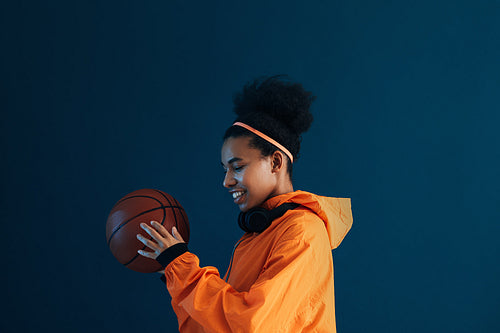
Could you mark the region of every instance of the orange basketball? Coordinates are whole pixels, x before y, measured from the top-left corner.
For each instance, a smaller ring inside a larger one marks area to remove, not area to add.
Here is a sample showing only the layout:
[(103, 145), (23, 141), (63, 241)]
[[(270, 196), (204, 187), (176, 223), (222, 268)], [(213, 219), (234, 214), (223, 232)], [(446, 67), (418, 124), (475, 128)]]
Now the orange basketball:
[(140, 227), (140, 223), (146, 223), (150, 226), (150, 221), (156, 221), (161, 224), (171, 233), (172, 227), (176, 227), (186, 243), (189, 241), (189, 225), (187, 216), (183, 208), (177, 200), (167, 193), (153, 189), (142, 189), (130, 193), (123, 197), (113, 206), (107, 220), (106, 227), (106, 237), (107, 243), (112, 253), (117, 260), (126, 267), (135, 271), (147, 273), (155, 272), (162, 269), (161, 265), (155, 260), (140, 255), (137, 251), (141, 249), (152, 253), (152, 250), (139, 241), (135, 236), (140, 233), (148, 239), (153, 239)]

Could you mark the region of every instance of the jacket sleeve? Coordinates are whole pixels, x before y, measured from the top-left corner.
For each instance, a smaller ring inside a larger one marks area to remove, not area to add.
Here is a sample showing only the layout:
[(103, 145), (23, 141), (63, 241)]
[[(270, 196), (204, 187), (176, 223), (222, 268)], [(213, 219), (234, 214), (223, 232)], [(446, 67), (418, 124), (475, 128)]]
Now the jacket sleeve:
[(303, 240), (287, 240), (278, 243), (273, 250), (257, 280), (247, 292), (238, 292), (221, 278), (216, 268), (212, 267), (200, 267), (198, 257), (189, 252), (183, 253), (168, 265), (165, 271), (168, 289), (172, 297), (172, 304), (179, 316), (179, 324), (182, 333), (182, 326), (193, 320), (203, 327), (206, 332), (276, 332), (293, 328), (297, 320), (307, 320), (308, 305), (312, 304), (308, 300), (312, 286), (325, 279), (325, 267), (316, 260), (323, 255), (318, 254), (311, 245)]

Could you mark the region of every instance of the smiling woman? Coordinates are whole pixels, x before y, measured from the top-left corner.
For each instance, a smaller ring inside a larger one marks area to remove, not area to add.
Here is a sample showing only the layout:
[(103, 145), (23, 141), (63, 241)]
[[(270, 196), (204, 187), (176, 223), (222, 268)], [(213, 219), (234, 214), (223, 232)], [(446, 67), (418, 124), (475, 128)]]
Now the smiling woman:
[(251, 138), (247, 137), (231, 137), (225, 140), (222, 150), (222, 160), (228, 162), (222, 162), (225, 170), (225, 175), (223, 185), (228, 188), (235, 202), (243, 213), (252, 208), (257, 206), (271, 197), (281, 194), (293, 191), (293, 186), (287, 175), (284, 160), (286, 159), (280, 151), (275, 151), (272, 156), (262, 156), (261, 151), (251, 146)]
[(172, 299), (172, 306), (177, 315), (180, 332), (336, 332), (334, 298), (333, 264), (331, 250), (339, 246), (352, 224), (350, 198), (333, 198), (293, 189), (292, 166), (299, 156), (301, 133), (308, 130), (313, 119), (309, 109), (314, 97), (299, 84), (290, 82), (283, 75), (256, 80), (246, 85), (241, 93), (236, 94), (234, 100), (237, 119), (226, 131), (221, 152), (221, 162), (225, 172), (223, 184), (241, 211), (238, 221), (245, 233), (235, 246), (229, 269), (223, 279), (214, 267), (200, 267), (198, 257), (191, 253), (176, 230), (171, 235), (160, 224), (142, 225), (155, 240), (144, 244), (155, 251), (140, 254), (157, 260), (165, 269), (164, 279)]

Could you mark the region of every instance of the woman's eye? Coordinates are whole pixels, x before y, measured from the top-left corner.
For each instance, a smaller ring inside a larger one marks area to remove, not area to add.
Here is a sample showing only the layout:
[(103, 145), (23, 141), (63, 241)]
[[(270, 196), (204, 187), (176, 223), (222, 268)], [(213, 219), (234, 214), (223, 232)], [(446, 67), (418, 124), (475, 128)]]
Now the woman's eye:
[(235, 171), (239, 171), (243, 169), (243, 166), (239, 166), (241, 167), (235, 167), (234, 169)]

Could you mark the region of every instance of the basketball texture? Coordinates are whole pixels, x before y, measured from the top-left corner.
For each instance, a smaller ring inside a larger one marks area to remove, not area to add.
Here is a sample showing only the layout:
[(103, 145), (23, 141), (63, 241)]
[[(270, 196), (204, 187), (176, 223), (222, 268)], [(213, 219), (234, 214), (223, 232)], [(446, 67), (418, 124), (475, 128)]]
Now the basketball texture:
[(176, 227), (186, 243), (189, 241), (189, 225), (187, 216), (183, 208), (175, 198), (168, 194), (162, 191), (153, 189), (142, 189), (130, 193), (121, 198), (112, 208), (107, 220), (106, 227), (106, 237), (107, 243), (113, 255), (121, 264), (134, 271), (147, 273), (156, 272), (162, 269), (161, 265), (155, 260), (139, 255), (137, 251), (141, 249), (149, 252), (153, 252), (135, 237), (137, 234), (141, 234), (148, 239), (153, 239), (139, 225), (144, 222), (150, 226), (150, 221), (157, 221), (162, 225), (171, 233), (172, 227)]

